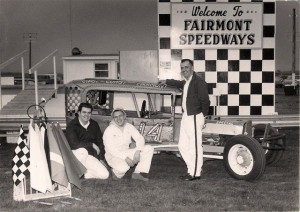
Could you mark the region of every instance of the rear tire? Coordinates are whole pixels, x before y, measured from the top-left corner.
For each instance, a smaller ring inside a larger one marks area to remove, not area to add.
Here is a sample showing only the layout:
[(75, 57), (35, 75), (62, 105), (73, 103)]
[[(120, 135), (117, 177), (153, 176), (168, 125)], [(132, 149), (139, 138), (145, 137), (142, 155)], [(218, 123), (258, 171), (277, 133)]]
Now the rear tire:
[(259, 179), (263, 174), (265, 169), (266, 161), (264, 151), (258, 141), (251, 137), (244, 135), (238, 135), (233, 137), (227, 141), (224, 150), (224, 160), (223, 160), (226, 171), (234, 178), (240, 180), (253, 181)]
[[(266, 163), (266, 165), (269, 165), (277, 163), (282, 157), (284, 153), (284, 150), (271, 150), (265, 149)], [(260, 138), (261, 140), (264, 136), (264, 134), (266, 126), (265, 124), (258, 124), (254, 126), (254, 138), (260, 142)], [(269, 131), (269, 135), (279, 135), (278, 131), (275, 129), (271, 127), (270, 127)], [(277, 145), (271, 142), (266, 145), (271, 148), (274, 148), (279, 145)], [(277, 141), (280, 146), (282, 146), (284, 145), (284, 141), (281, 139)]]

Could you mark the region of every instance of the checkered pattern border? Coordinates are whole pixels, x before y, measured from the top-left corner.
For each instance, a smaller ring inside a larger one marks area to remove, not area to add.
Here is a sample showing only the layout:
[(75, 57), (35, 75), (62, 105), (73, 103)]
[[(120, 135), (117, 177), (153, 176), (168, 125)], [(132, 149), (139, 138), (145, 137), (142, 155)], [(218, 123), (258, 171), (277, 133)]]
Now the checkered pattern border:
[(17, 147), (16, 147), (14, 152), (14, 156), (12, 160), (12, 170), (13, 180), (16, 186), (24, 179), (24, 177), (29, 175), (30, 157), (30, 153), (28, 148), (26, 145), (27, 142), (26, 141), (27, 139), (25, 135), (24, 136), (23, 126), (21, 126), (20, 133), (20, 135), (18, 139)]
[[(180, 59), (187, 58), (194, 60), (194, 70), (205, 79), (208, 85), (211, 103), (210, 114), (214, 114), (217, 102), (217, 98), (213, 95), (213, 91), (217, 86), (221, 93), (217, 115), (269, 115), (275, 113), (275, 27), (276, 23), (275, 8), (275, 1), (271, 0), (175, 0), (158, 0), (158, 27), (159, 71), (160, 77), (167, 78), (168, 74), (162, 69), (160, 65), (167, 62), (173, 77), (180, 79)], [(190, 2), (198, 3), (215, 2), (226, 2), (230, 3), (234, 2), (238, 3), (263, 2), (263, 40), (261, 49), (171, 49), (171, 3)]]

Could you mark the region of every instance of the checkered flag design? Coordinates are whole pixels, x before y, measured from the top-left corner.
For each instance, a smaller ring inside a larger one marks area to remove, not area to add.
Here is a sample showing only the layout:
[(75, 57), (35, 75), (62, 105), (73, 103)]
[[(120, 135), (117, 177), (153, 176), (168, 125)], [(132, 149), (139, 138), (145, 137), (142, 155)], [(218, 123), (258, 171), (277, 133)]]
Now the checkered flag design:
[(30, 157), (30, 153), (28, 148), (26, 145), (27, 142), (26, 141), (27, 139), (24, 133), (23, 128), (23, 124), (20, 129), (20, 132), (17, 144), (17, 146), (15, 149), (14, 156), (12, 160), (12, 170), (13, 180), (16, 186), (23, 180), (25, 176), (29, 175)]

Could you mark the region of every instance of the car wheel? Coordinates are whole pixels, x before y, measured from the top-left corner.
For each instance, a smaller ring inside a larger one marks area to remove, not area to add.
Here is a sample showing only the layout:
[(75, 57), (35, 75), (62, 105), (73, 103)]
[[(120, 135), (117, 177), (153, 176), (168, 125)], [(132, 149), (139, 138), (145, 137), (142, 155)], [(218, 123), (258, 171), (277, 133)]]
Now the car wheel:
[(265, 160), (264, 152), (261, 146), (258, 141), (251, 137), (244, 135), (237, 135), (228, 140), (225, 145), (224, 152), (224, 165), (227, 172), (234, 178), (240, 180), (253, 181), (259, 179), (263, 175), (265, 168), (266, 161)]
[[(282, 157), (284, 153), (284, 150), (273, 150), (265, 149), (266, 163), (268, 165), (274, 164), (278, 162)], [(258, 125), (254, 125), (254, 138), (261, 143), (264, 136), (266, 125), (267, 124), (256, 124)], [(282, 147), (284, 146), (284, 142), (283, 139), (279, 139), (275, 142), (267, 142), (266, 145), (267, 148), (275, 149), (277, 147)], [(278, 131), (272, 127), (269, 128), (269, 134), (266, 136), (270, 136), (279, 135)]]

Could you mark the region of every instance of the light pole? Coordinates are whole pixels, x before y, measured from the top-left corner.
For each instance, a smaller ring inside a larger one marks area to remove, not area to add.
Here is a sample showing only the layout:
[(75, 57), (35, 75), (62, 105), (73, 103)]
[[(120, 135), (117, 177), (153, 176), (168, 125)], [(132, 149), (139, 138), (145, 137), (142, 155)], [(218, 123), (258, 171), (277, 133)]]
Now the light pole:
[(36, 41), (37, 37), (37, 33), (23, 33), (23, 39), (24, 41), (29, 43), (29, 74), (31, 79), (32, 77), (31, 69), (32, 65), (31, 67), (32, 57), (32, 48), (31, 46), (32, 42)]

